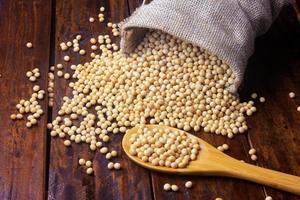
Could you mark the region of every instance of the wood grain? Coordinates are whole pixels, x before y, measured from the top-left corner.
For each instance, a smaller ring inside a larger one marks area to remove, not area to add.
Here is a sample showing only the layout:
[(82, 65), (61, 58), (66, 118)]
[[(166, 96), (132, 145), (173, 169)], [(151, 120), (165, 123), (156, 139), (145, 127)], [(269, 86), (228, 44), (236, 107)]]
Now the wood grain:
[[(34, 84), (29, 81), (25, 75), (27, 70), (31, 70), (36, 67), (40, 68), (41, 76), (35, 84), (39, 84), (44, 91), (47, 87), (47, 74), (49, 63), (50, 22), (51, 16), (51, 1), (35, 0), (37, 1), (0, 1), (0, 26), (1, 28), (0, 39), (0, 127), (1, 131), (0, 136), (0, 199), (43, 199), (45, 195), (46, 137), (46, 129), (47, 109), (46, 104), (47, 100), (39, 101), (45, 113), (41, 118), (37, 125), (29, 129), (25, 127), (25, 120), (15, 121), (10, 121), (10, 114), (16, 112), (15, 105), (19, 102), (21, 98), (29, 99), (32, 93), (32, 88)], [(25, 46), (28, 41), (33, 42), (33, 48), (29, 49)]]
[[(114, 162), (120, 162), (122, 167), (121, 171), (111, 171), (107, 169), (107, 161), (103, 155), (98, 152), (94, 153), (90, 152), (88, 145), (79, 144), (73, 144), (72, 147), (66, 148), (63, 144), (63, 140), (58, 138), (51, 139), (51, 147), (49, 177), (49, 192), (48, 199), (149, 199), (151, 193), (149, 179), (149, 173), (143, 169), (136, 166), (124, 155), (121, 149), (121, 135), (113, 135), (109, 148), (117, 150), (119, 154), (118, 158), (114, 159)], [(89, 39), (94, 36), (96, 39), (99, 34), (105, 34), (110, 33), (109, 29), (106, 27), (106, 23), (110, 21), (116, 23), (122, 20), (128, 15), (127, 8), (127, 2), (123, 0), (100, 1), (88, 0), (83, 1), (69, 0), (60, 0), (56, 2), (56, 36), (55, 43), (56, 45), (55, 62), (64, 64), (66, 71), (71, 72), (69, 66), (74, 63), (80, 63), (93, 60), (90, 56), (90, 46)], [(86, 56), (81, 56), (77, 53), (73, 53), (71, 49), (67, 52), (59, 51), (59, 46), (60, 42), (69, 40), (77, 34), (81, 34), (83, 38), (80, 44), (87, 52)], [(55, 81), (55, 101), (53, 118), (55, 117), (58, 110), (62, 103), (62, 97), (66, 95), (71, 96), (71, 91), (67, 86), (68, 81), (58, 78)], [(90, 176), (86, 174), (84, 168), (78, 166), (78, 158), (85, 158), (93, 161), (94, 169), (94, 176)], [(98, 22), (98, 15), (100, 6), (104, 6), (106, 10), (105, 13), (105, 23)], [(68, 54), (71, 56), (71, 62), (67, 63), (63, 62), (63, 56)], [(94, 17), (96, 20), (93, 24), (88, 21), (89, 17)]]

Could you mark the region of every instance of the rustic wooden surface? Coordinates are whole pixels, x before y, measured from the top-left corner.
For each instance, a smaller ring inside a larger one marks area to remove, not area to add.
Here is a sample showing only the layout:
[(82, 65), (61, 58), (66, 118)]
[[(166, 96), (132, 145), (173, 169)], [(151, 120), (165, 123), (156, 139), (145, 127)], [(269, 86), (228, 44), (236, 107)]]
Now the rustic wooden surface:
[[(46, 145), (46, 128), (47, 118), (42, 117), (37, 126), (27, 129), (25, 125), (25, 120), (15, 121), (10, 121), (10, 114), (16, 112), (15, 105), (19, 102), (21, 98), (29, 99), (32, 93), (32, 88), (34, 84), (29, 81), (25, 75), (26, 71), (31, 70), (36, 67), (40, 67), (41, 75), (37, 82), (45, 90), (46, 85), (49, 57), (51, 6), (51, 1), (35, 0), (37, 1), (4, 1), (0, 0), (0, 28), (1, 26), (0, 40), (0, 138), (0, 199), (42, 199), (45, 195)], [(47, 104), (43, 101), (39, 101), (44, 110), (47, 116)], [(34, 48), (28, 49), (25, 44), (30, 40), (33, 44)]]
[[(26, 129), (24, 120), (13, 122), (8, 118), (15, 110), (15, 105), (22, 98), (28, 98), (31, 93), (33, 84), (27, 80), (25, 74), (27, 70), (37, 67), (41, 69), (41, 77), (37, 83), (45, 90), (47, 84), (46, 77), (50, 65), (61, 63), (65, 66), (64, 72), (71, 72), (70, 65), (84, 62), (90, 60), (90, 47), (89, 38), (102, 34), (111, 32), (104, 26), (108, 21), (119, 22), (131, 13), (141, 4), (142, 0), (85, 0), (81, 1), (73, 0), (54, 0), (50, 1), (34, 0), (0, 0), (0, 81), (0, 188), (0, 199), (117, 199), (200, 199), (209, 200), (221, 197), (226, 200), (244, 199), (255, 200), (264, 199), (267, 194), (272, 196), (274, 200), (281, 199), (294, 200), (300, 197), (245, 181), (215, 177), (186, 177), (162, 174), (148, 171), (137, 166), (128, 160), (120, 148), (121, 135), (115, 136), (109, 147), (116, 149), (121, 156), (115, 160), (121, 162), (123, 170), (110, 172), (107, 168), (107, 160), (99, 153), (92, 153), (86, 145), (80, 145), (72, 144), (71, 148), (66, 148), (61, 139), (47, 137), (46, 125), (48, 112), (49, 119), (54, 118), (61, 104), (63, 96), (70, 96), (71, 92), (67, 85), (70, 81), (59, 78), (55, 79), (55, 103), (53, 110), (46, 107), (46, 101), (41, 101), (45, 112), (37, 127)], [(300, 103), (300, 28), (292, 8), (290, 7), (283, 10), (280, 17), (267, 34), (257, 40), (256, 51), (250, 61), (240, 93), (241, 99), (248, 100), (251, 92), (256, 92), (260, 95), (266, 97), (266, 103), (255, 102), (259, 111), (247, 119), (250, 129), (247, 134), (240, 135), (232, 139), (210, 134), (198, 133), (194, 134), (217, 146), (226, 143), (231, 147), (226, 153), (236, 158), (261, 166), (300, 176), (300, 139), (299, 135), (300, 125), (300, 113), (295, 110)], [(66, 52), (59, 51), (59, 44), (73, 39), (78, 33), (84, 37), (80, 44), (88, 52), (84, 57), (70, 50)], [(86, 175), (84, 169), (79, 167), (77, 163), (80, 157), (93, 160), (95, 176)], [(163, 192), (162, 187), (165, 182), (176, 183), (181, 189), (177, 192)], [(248, 151), (251, 146), (257, 149), (258, 161), (254, 162), (249, 158)], [(105, 23), (100, 23), (97, 16), (100, 6), (105, 6)], [(194, 184), (193, 189), (185, 189), (183, 185), (188, 180), (192, 180)], [(288, 91), (294, 91), (298, 97), (292, 100), (288, 97)], [(25, 45), (27, 41), (32, 41), (35, 48), (27, 49)], [(63, 55), (70, 55), (72, 60), (68, 63), (63, 61)], [(93, 17), (97, 20), (93, 23), (88, 22), (89, 17)]]

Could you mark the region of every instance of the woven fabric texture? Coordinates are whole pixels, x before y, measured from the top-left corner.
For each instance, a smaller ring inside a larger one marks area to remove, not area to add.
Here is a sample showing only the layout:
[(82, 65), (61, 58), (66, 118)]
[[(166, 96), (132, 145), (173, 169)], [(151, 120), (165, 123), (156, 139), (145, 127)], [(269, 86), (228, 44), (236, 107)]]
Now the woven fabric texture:
[(289, 3), (289, 0), (153, 0), (152, 2), (139, 8), (128, 18), (124, 22), (120, 24), (121, 30), (121, 47), (125, 52), (129, 52), (133, 50), (143, 38), (148, 29), (158, 29), (168, 33), (188, 42), (192, 43), (206, 49), (210, 52), (216, 55), (230, 66), (237, 77), (234, 85), (228, 89), (232, 92), (236, 92), (242, 80), (248, 59), (254, 53), (254, 41), (256, 37), (266, 32), (284, 5)]

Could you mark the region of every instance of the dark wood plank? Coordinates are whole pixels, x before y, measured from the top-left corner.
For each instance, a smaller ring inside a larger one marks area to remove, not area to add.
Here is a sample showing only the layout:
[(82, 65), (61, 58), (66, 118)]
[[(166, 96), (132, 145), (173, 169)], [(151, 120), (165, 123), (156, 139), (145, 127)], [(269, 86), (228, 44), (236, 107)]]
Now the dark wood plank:
[[(72, 147), (66, 148), (63, 144), (63, 140), (58, 138), (51, 139), (51, 151), (49, 175), (49, 192), (48, 199), (145, 199), (149, 199), (151, 196), (149, 172), (136, 166), (131, 162), (127, 158), (121, 150), (121, 135), (114, 135), (111, 142), (108, 146), (112, 149), (116, 149), (120, 155), (114, 161), (120, 162), (122, 166), (122, 170), (118, 171), (111, 171), (107, 169), (107, 161), (103, 155), (99, 153), (99, 149), (96, 153), (91, 152), (87, 145), (79, 144), (72, 144)], [(82, 63), (86, 61), (91, 61), (89, 39), (94, 36), (96, 39), (99, 34), (110, 33), (110, 29), (106, 28), (106, 24), (109, 20), (115, 23), (122, 20), (128, 15), (127, 8), (127, 0), (96, 1), (92, 0), (79, 1), (73, 0), (58, 0), (56, 3), (56, 45), (55, 62), (64, 64), (66, 71), (71, 72), (69, 66), (74, 63)], [(72, 49), (67, 52), (63, 52), (59, 50), (59, 44), (63, 41), (68, 41), (77, 34), (81, 34), (84, 38), (80, 43), (87, 51), (86, 56), (79, 56), (78, 53), (73, 53)], [(62, 103), (62, 97), (66, 95), (71, 96), (71, 90), (67, 86), (68, 81), (57, 78), (55, 81), (55, 101), (53, 118), (55, 117), (58, 110)], [(78, 158), (92, 159), (94, 167), (94, 176), (90, 176), (86, 174), (84, 169), (78, 167)], [(100, 6), (105, 6), (105, 23), (100, 23), (97, 16)], [(67, 63), (63, 62), (63, 56), (68, 54), (71, 56), (71, 62)], [(89, 17), (94, 17), (96, 20), (93, 24), (88, 21)]]
[[(47, 100), (39, 101), (44, 111), (44, 114), (36, 126), (29, 129), (25, 127), (25, 120), (15, 121), (10, 121), (10, 114), (16, 112), (15, 105), (19, 102), (21, 98), (29, 99), (32, 93), (32, 87), (34, 84), (29, 81), (26, 76), (26, 71), (31, 70), (36, 67), (40, 68), (41, 76), (35, 84), (39, 84), (45, 91), (47, 87), (47, 75), (49, 64), (50, 21), (51, 19), (51, 1), (35, 0), (19, 1), (0, 0), (0, 28), (1, 26), (0, 40), (0, 124), (1, 131), (0, 138), (1, 143), (0, 148), (0, 199), (43, 199), (45, 195), (46, 142)], [(25, 46), (28, 41), (33, 42), (33, 48), (29, 49)]]
[[(256, 91), (261, 95), (266, 97), (266, 104), (257, 103), (258, 112), (253, 117), (249, 118), (249, 125), (251, 128), (249, 131), (249, 139), (253, 146), (257, 151), (259, 165), (272, 169), (295, 175), (300, 176), (300, 145), (299, 131), (300, 127), (300, 113), (296, 110), (300, 103), (300, 41), (300, 27), (291, 7), (285, 9), (270, 31), (257, 41), (256, 52), (252, 58), (246, 74), (243, 92), (244, 97), (248, 96), (251, 92)], [(299, 196), (276, 190), (270, 188), (266, 188), (266, 193), (276, 199), (299, 199)], [(294, 99), (289, 98), (288, 93), (292, 91), (298, 96)]]

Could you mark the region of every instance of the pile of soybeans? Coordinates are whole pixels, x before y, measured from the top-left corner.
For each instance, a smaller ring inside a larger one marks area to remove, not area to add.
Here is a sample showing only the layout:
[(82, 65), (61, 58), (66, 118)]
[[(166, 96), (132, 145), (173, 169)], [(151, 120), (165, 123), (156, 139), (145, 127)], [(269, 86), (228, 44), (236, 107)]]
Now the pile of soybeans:
[[(73, 89), (73, 98), (63, 97), (64, 102), (57, 115), (64, 116), (64, 121), (60, 116), (52, 122), (51, 136), (59, 135), (62, 137), (69, 136), (71, 141), (90, 143), (93, 147), (98, 141), (97, 135), (101, 139), (106, 138), (109, 133), (124, 133), (130, 127), (146, 123), (167, 125), (187, 131), (199, 131), (202, 126), (204, 131), (223, 135), (231, 138), (236, 134), (245, 132), (247, 127), (244, 115), (250, 115), (256, 111), (252, 101), (241, 103), (237, 97), (226, 90), (235, 80), (235, 76), (229, 66), (217, 57), (203, 49), (183, 41), (160, 31), (149, 31), (142, 42), (138, 45), (135, 51), (126, 56), (121, 50), (113, 51), (110, 44), (101, 45), (102, 54), (97, 56), (90, 62), (71, 67), (74, 71), (73, 78), (77, 78), (77, 82), (70, 82), (69, 86)], [(79, 128), (73, 125), (72, 120), (76, 120), (80, 115), (85, 119), (80, 122)]]

